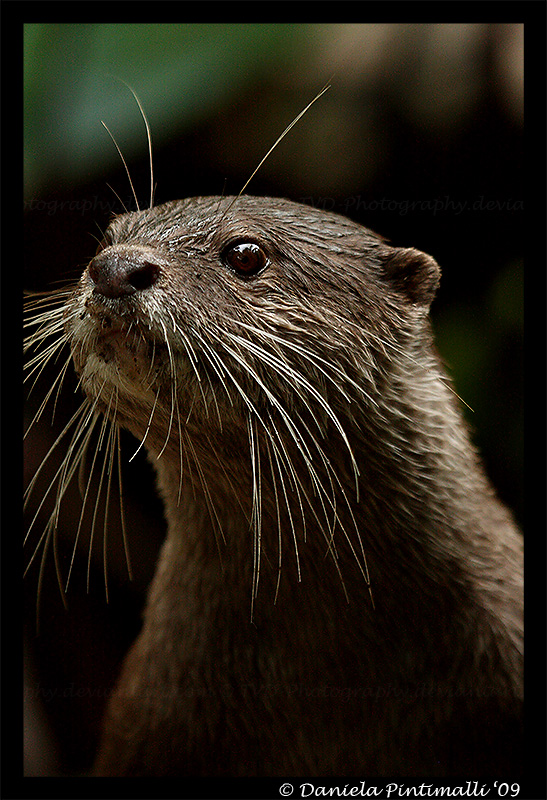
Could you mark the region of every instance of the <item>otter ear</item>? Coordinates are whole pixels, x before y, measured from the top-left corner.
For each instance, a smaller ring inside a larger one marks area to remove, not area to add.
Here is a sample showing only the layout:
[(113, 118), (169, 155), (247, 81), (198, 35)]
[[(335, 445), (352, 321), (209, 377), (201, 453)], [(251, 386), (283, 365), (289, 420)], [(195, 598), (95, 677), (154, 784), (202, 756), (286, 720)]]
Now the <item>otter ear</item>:
[(435, 260), (430, 256), (413, 248), (390, 248), (383, 265), (386, 276), (396, 290), (408, 298), (411, 303), (429, 306), (433, 299), (439, 285), (441, 272), (439, 267)]

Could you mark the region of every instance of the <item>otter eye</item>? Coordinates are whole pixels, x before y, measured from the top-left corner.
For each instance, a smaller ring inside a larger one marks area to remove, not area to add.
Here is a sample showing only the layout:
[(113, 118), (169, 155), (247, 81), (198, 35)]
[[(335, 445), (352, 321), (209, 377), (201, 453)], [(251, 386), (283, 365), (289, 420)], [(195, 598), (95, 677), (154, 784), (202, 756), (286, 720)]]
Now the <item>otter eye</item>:
[(256, 274), (264, 268), (269, 263), (265, 252), (258, 244), (251, 242), (243, 242), (231, 245), (224, 251), (223, 260), (238, 274), (244, 276), (251, 276)]

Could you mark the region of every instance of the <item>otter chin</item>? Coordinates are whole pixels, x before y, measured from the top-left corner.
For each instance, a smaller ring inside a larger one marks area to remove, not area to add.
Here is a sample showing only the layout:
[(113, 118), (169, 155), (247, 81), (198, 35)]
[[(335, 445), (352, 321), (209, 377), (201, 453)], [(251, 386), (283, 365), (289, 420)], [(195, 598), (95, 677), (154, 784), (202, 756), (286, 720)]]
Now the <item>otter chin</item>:
[(522, 726), (522, 536), (488, 481), (461, 414), (458, 399), (434, 349), (428, 314), (441, 277), (435, 259), (411, 248), (396, 248), (369, 230), (341, 216), (278, 198), (191, 198), (116, 217), (62, 311), (64, 330), (89, 408), (135, 434), (155, 467), (168, 529), (146, 605), (141, 633), (131, 648), (107, 711), (94, 773), (115, 776), (214, 775), (233, 776), (519, 776)]

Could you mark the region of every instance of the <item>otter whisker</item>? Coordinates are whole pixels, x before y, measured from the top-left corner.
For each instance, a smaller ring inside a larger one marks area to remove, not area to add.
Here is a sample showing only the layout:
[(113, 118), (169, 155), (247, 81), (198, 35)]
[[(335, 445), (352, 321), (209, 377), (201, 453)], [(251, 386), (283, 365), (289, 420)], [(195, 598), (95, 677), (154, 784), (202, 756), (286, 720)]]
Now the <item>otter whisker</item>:
[[(146, 131), (149, 160), (150, 178), (150, 199), (149, 208), (153, 209), (154, 179), (153, 161), (152, 150), (152, 140), (149, 122), (138, 96), (131, 86), (118, 76), (116, 76), (129, 90), (135, 99), (145, 125)], [(128, 178), (129, 173), (126, 167)]]
[[(225, 371), (221, 362), (216, 358), (213, 350), (204, 338), (200, 335), (195, 333), (196, 338), (198, 338), (199, 344), (202, 350), (202, 354), (211, 368), (214, 376), (216, 376), (222, 385), (226, 393), (227, 398), (231, 404), (233, 403), (231, 394), (228, 392), (223, 373)], [(211, 396), (215, 407), (220, 432), (222, 432), (223, 426), (222, 414), (219, 405), (216, 392), (213, 383), (212, 376), (209, 370), (206, 371)]]
[[(25, 504), (25, 508), (28, 503), (30, 497), (35, 487), (40, 475), (45, 468), (51, 456), (63, 438), (80, 419), (84, 414), (89, 412), (90, 402), (85, 400), (71, 418), (48, 451), (27, 487), (24, 494)], [(64, 462), (58, 469), (43, 497), (27, 530), (24, 542), (26, 542), (30, 533), (51, 490), (56, 484), (57, 480), (66, 468), (66, 464)], [(87, 424), (87, 420), (85, 424), (78, 424), (76, 431), (70, 444), (68, 450), (69, 455), (74, 445), (74, 437), (79, 436)]]
[[(270, 423), (273, 430), (267, 430), (272, 446), (273, 453), (280, 481), (290, 526), (294, 548), (298, 583), (301, 581), (301, 572), (297, 538), (296, 531), (283, 473), (285, 472), (288, 478), (292, 480), (292, 483), (297, 495), (297, 499), (301, 517), (303, 529), (303, 537), (305, 542), (306, 534), (306, 520), (298, 484), (298, 479), (291, 460), (286, 451), (282, 438), (270, 416)], [(278, 527), (278, 538), (280, 550), (279, 555), (279, 570), (275, 597), (277, 597), (280, 579), (281, 559), (281, 529)], [(281, 451), (274, 439), (274, 434), (280, 444)], [(278, 509), (278, 525), (279, 527), (279, 506)], [(281, 453), (285, 457), (281, 460)], [(282, 470), (282, 461), (284, 467)]]
[[(328, 531), (324, 529), (324, 524), (317, 512), (293, 465), (283, 440), (275, 424), (270, 420), (280, 446), (280, 450), (272, 439), (274, 454), (279, 473), (294, 544), (296, 560), (298, 581), (301, 582), (301, 573), (297, 539), (291, 509), (284, 481), (283, 472), (292, 478), (294, 490), (296, 490), (303, 528), (303, 538), (306, 542), (306, 517), (302, 503), (301, 494), (305, 499), (312, 514), (327, 544), (329, 552), (333, 559), (347, 602), (349, 602), (344, 579), (339, 566), (334, 541), (334, 529), (336, 522), (335, 500), (331, 498), (323, 487), (316, 472), (309, 463), (305, 463), (314, 484), (319, 490), (319, 497)], [(335, 515), (333, 522), (329, 522), (324, 503), (323, 496), (327, 497), (333, 507)], [(357, 559), (358, 564), (368, 583), (368, 572), (361, 567)], [(280, 457), (283, 453), (282, 461), (285, 466), (283, 471), (280, 465)], [(332, 480), (329, 475), (330, 484), (332, 490)]]
[[(332, 481), (333, 477), (339, 487), (350, 514), (352, 521), (354, 525), (363, 559), (363, 565), (358, 557), (350, 538), (342, 525), (341, 527), (366, 582), (370, 586), (368, 571), (363, 547), (359, 531), (353, 515), (352, 506), (337, 475), (333, 471), (329, 460), (315, 438), (311, 434), (308, 427), (304, 425), (306, 432), (313, 443), (322, 460), (331, 484), (331, 491), (329, 492), (324, 488), (316, 471), (311, 466), (311, 460), (305, 456), (305, 462), (314, 486), (319, 490), (319, 496), (327, 523), (331, 532), (330, 537), (324, 532), (325, 538), (330, 550), (333, 546), (333, 540), (334, 528), (338, 519), (338, 515), (336, 511), (336, 504), (335, 493)], [(329, 523), (326, 510), (323, 504), (325, 498), (333, 512), (333, 523)], [(290, 378), (298, 380), (301, 376), (292, 369), (289, 373)], [(284, 363), (279, 362), (275, 365), (283, 372)], [(310, 507), (315, 516), (314, 504), (307, 498)], [(294, 431), (292, 423), (289, 428), (294, 439)], [(264, 356), (264, 351), (257, 350), (257, 355)], [(307, 389), (308, 382), (304, 381), (304, 385)], [(287, 422), (287, 417), (283, 416), (284, 421)], [(295, 388), (300, 392), (298, 384)], [(323, 526), (317, 519), (323, 531)]]
[(179, 507), (181, 499), (184, 473), (183, 465), (184, 461), (184, 454), (181, 419), (178, 397), (176, 394), (174, 400), (177, 422), (177, 427), (179, 447), (178, 449), (179, 453), (179, 481), (177, 499), (177, 507)]
[(74, 470), (78, 467), (79, 475), (79, 487), (82, 500), (78, 524), (74, 538), (72, 553), (66, 580), (63, 591), (66, 593), (68, 590), (80, 537), (92, 476), (96, 453), (93, 462), (86, 487), (82, 487), (84, 465), (87, 451), (96, 425), (102, 419), (100, 413), (95, 413), (88, 425), (82, 431), (85, 435), (77, 453), (73, 458)]
[[(205, 409), (208, 409), (208, 404), (206, 400), (201, 377), (198, 367), (198, 360), (191, 342), (189, 338), (181, 328), (176, 323), (173, 314), (169, 308), (166, 308), (167, 312), (172, 321), (174, 331), (180, 338), (191, 366), (197, 379), (197, 381)], [(190, 411), (187, 418), (190, 419)]]
[(155, 395), (154, 402), (150, 413), (148, 419), (144, 435), (137, 448), (131, 457), (130, 456), (129, 462), (133, 461), (144, 445), (150, 431), (159, 396), (159, 388)]
[[(275, 455), (284, 494), (291, 527), (295, 544), (295, 549), (297, 560), (298, 574), (300, 578), (300, 566), (298, 562), (298, 549), (295, 530), (282, 471), (280, 466), (278, 445), (275, 440), (274, 436), (276, 436), (280, 445), (285, 454), (285, 461), (288, 465), (289, 470), (292, 474), (296, 490), (302, 518), (304, 534), (305, 536), (305, 516), (303, 507), (300, 499), (299, 480), (292, 466), (292, 463), (284, 447), (283, 439), (279, 434), (275, 425), (270, 416), (270, 425), (265, 422), (248, 396), (236, 379), (232, 372), (228, 371), (212, 350), (210, 350), (209, 355), (223, 370), (232, 383), (247, 406), (254, 420), (258, 421), (265, 432), (271, 440)], [(223, 386), (227, 389), (225, 382), (223, 380)]]
[[(308, 428), (304, 426), (324, 464), (331, 483), (331, 489), (330, 493), (321, 485), (316, 472), (310, 469), (310, 463), (306, 458), (306, 463), (314, 484), (319, 488), (321, 504), (324, 496), (333, 509), (334, 522), (328, 524), (331, 529), (330, 543), (328, 537), (326, 537), (330, 549), (333, 545), (333, 533), (337, 518), (335, 494), (332, 482), (333, 477), (339, 487), (355, 528), (362, 556), (362, 564), (355, 551), (348, 535), (344, 530), (345, 536), (353, 552), (368, 585), (370, 585), (366, 560), (360, 534), (353, 515), (352, 505), (343, 488), (338, 477), (333, 471), (330, 463), (319, 444), (311, 434)], [(310, 384), (302, 375), (286, 365), (285, 361), (272, 357), (262, 348), (250, 344), (249, 349), (267, 363), (272, 363), (280, 374), (286, 375), (292, 388), (301, 396), (321, 431), (319, 422), (311, 411), (313, 405), (305, 398), (305, 392), (310, 390)], [(326, 401), (322, 401), (321, 406), (328, 409), (328, 415), (332, 420), (334, 415)], [(358, 482), (356, 477), (356, 503), (359, 499), (359, 491)], [(319, 395), (314, 389), (311, 393), (313, 398), (317, 399)], [(323, 512), (327, 518), (326, 510), (323, 505)], [(313, 511), (313, 505), (310, 501), (310, 506)]]
[[(305, 438), (299, 433), (294, 421), (277, 400), (268, 392), (271, 401), (280, 413), (288, 428), (295, 442), (301, 451), (309, 470), (312, 461), (310, 452), (307, 448), (303, 449), (299, 446), (305, 442)], [(288, 370), (289, 377), (291, 378), (291, 384), (293, 388), (302, 398), (311, 412), (311, 406), (305, 397), (301, 392), (301, 388), (298, 382), (301, 376), (293, 370)], [(300, 420), (301, 423), (316, 449), (321, 456), (328, 471), (329, 463), (316, 439), (312, 435), (308, 427)], [(263, 349), (254, 347), (251, 345), (248, 348), (266, 362), (270, 360), (269, 356)], [(275, 360), (275, 365), (282, 374), (286, 374), (285, 365), (283, 362)], [(343, 440), (347, 443), (347, 438), (338, 423), (337, 428), (342, 434)], [(256, 372), (246, 365), (246, 368), (252, 376), (256, 379)], [(301, 381), (306, 389), (310, 388), (307, 381)], [(251, 344), (241, 340), (240, 344), (245, 345)], [(317, 474), (313, 472), (314, 481), (317, 481)], [(317, 399), (315, 389), (311, 394)], [(241, 366), (245, 365), (244, 361), (240, 360)], [(316, 419), (316, 423), (321, 428)], [(312, 418), (315, 418), (312, 412)], [(324, 405), (328, 405), (323, 401)]]
[[(51, 357), (55, 356), (57, 352), (67, 342), (63, 329), (63, 320), (59, 319), (47, 329), (34, 332), (27, 337), (25, 341), (24, 354), (32, 347), (40, 348), (37, 355), (33, 358), (27, 361), (25, 368), (28, 373), (26, 380), (33, 374), (40, 365), (48, 363)], [(43, 343), (55, 335), (57, 337), (45, 348)]]
[[(282, 558), (282, 536), (281, 513), (280, 505), (277, 487), (277, 482), (272, 457), (271, 446), (268, 437), (264, 439), (267, 453), (274, 495), (277, 523), (278, 545), (278, 563), (276, 587), (273, 603), (276, 604), (281, 580)], [(293, 537), (295, 536), (294, 527), (292, 523), (292, 517), (289, 510), (289, 517), (293, 533)], [(298, 573), (298, 580), (300, 583), (300, 577), (299, 564), (297, 561)], [(277, 464), (278, 473), (279, 475), (279, 464)]]
[(250, 414), (247, 418), (247, 422), (249, 441), (250, 458), (252, 470), (252, 501), (251, 524), (254, 531), (253, 552), (253, 566), (251, 612), (251, 621), (254, 614), (254, 604), (257, 596), (260, 571), (261, 549), (262, 515), (261, 486), (261, 469), (259, 443), (256, 431), (256, 417)]
[(265, 363), (278, 369), (286, 376), (294, 380), (293, 386), (300, 393), (300, 388), (304, 389), (312, 398), (316, 400), (332, 421), (340, 434), (348, 450), (354, 471), (356, 484), (358, 487), (358, 480), (359, 472), (355, 458), (345, 432), (338, 418), (329, 405), (317, 390), (300, 374), (293, 369), (286, 363), (274, 357), (262, 348), (243, 338), (230, 333), (228, 333), (229, 338), (256, 355)]
[(138, 201), (137, 195), (131, 178), (130, 172), (122, 152), (115, 139), (105, 122), (101, 120), (101, 123), (108, 133), (114, 144), (122, 162), (126, 171), (127, 176), (135, 201), (137, 211), (140, 211), (140, 207)]
[[(327, 542), (332, 541), (332, 531), (330, 538), (323, 528), (323, 524), (317, 515), (315, 509), (304, 488), (292, 464), (292, 460), (289, 455), (282, 437), (277, 426), (274, 422), (270, 413), (268, 419), (268, 425), (264, 426), (264, 422), (259, 418), (272, 442), (278, 465), (279, 461), (278, 453), (284, 453), (283, 461), (290, 475), (292, 476), (293, 484), (296, 489), (303, 527), (304, 541), (306, 536), (306, 518), (299, 492), (302, 491), (324, 535)], [(297, 446), (301, 451), (312, 481), (319, 491), (319, 496), (327, 522), (331, 528), (323, 501), (323, 497), (328, 497), (328, 492), (323, 488), (318, 475), (311, 463), (311, 458), (300, 448), (300, 443), (304, 441), (303, 437), (297, 434), (296, 426), (288, 423), (288, 416), (282, 413), (282, 418)], [(295, 551), (298, 559), (298, 548), (289, 504), (281, 471), (280, 471), (287, 507), (291, 521), (295, 544)], [(335, 501), (329, 498), (329, 502), (335, 511)], [(317, 442), (313, 441), (321, 455), (322, 451)], [(279, 452), (274, 436), (281, 449)], [(301, 569), (297, 566), (299, 574)], [(308, 435), (310, 430), (306, 429)]]
[[(78, 437), (83, 433), (84, 437), (76, 454), (73, 458), (73, 465), (66, 481), (67, 485), (77, 468), (79, 473), (78, 483), (82, 499), (78, 525), (74, 539), (71, 561), (64, 590), (68, 589), (81, 532), (89, 493), (91, 488), (95, 465), (102, 442), (102, 435), (100, 435), (93, 457), (91, 466), (88, 472), (87, 484), (83, 485), (83, 476), (87, 451), (97, 424), (101, 422), (101, 432), (105, 429), (106, 419), (93, 405), (91, 408), (92, 416), (88, 418), (86, 426), (77, 431)], [(90, 549), (92, 545), (95, 521), (95, 515), (91, 526)], [(96, 497), (100, 496), (100, 486)]]
[(258, 410), (235, 377), (232, 371), (229, 370), (212, 348), (208, 348), (207, 356), (211, 365), (213, 366), (231, 402), (231, 394), (228, 389), (226, 382), (221, 378), (222, 372), (229, 379), (234, 386), (237, 392), (251, 413), (254, 413), (261, 423), (263, 427), (265, 427)]
[(348, 402), (352, 403), (352, 398), (343, 388), (346, 384), (357, 390), (368, 402), (372, 399), (363, 386), (355, 381), (343, 370), (305, 347), (287, 338), (282, 337), (264, 329), (239, 321), (239, 326), (247, 330), (258, 337), (272, 341), (278, 345), (279, 352), (286, 350), (291, 350), (311, 363), (336, 389), (342, 398)]
[[(183, 443), (181, 425), (180, 411), (178, 401), (178, 385), (177, 372), (174, 355), (172, 349), (166, 329), (162, 322), (162, 327), (168, 352), (171, 375), (171, 406), (170, 419), (168, 429), (164, 444), (159, 453), (157, 459), (161, 457), (165, 450), (170, 439), (175, 411), (177, 418), (178, 437), (179, 445), (179, 466), (180, 472), (178, 493), (177, 500), (177, 506), (179, 505), (182, 492), (183, 476)], [(173, 324), (173, 329), (174, 333), (182, 333), (177, 326), (171, 311), (167, 308), (167, 312)], [(187, 342), (184, 336), (185, 348), (191, 362), (193, 363), (190, 355), (191, 351), (191, 345)], [(191, 408), (187, 417), (190, 418)]]
[[(152, 351), (150, 356), (148, 368), (146, 373), (143, 379), (143, 384), (148, 386), (149, 389), (152, 389), (154, 384), (154, 379), (152, 376), (154, 371), (156, 355), (156, 343), (155, 338), (152, 343)], [(138, 330), (135, 334), (136, 337), (140, 336)], [(116, 370), (119, 375), (119, 370), (116, 364)], [(131, 328), (130, 328), (128, 332), (129, 333)], [(142, 337), (144, 341), (144, 337)]]
[(300, 112), (284, 130), (267, 152), (244, 185), (237, 196), (233, 200), (224, 213), (226, 215), (232, 206), (241, 196), (255, 175), (269, 156), (277, 146), (317, 100), (330, 88), (330, 84), (327, 83), (320, 92), (318, 92), (311, 102), (307, 104), (305, 108)]
[[(280, 414), (291, 435), (294, 442), (301, 453), (312, 477), (317, 477), (314, 471), (311, 467), (312, 460), (310, 452), (307, 447), (305, 439), (300, 433), (294, 422), (278, 400), (265, 386), (253, 368), (252, 369), (243, 358), (229, 348), (223, 341), (222, 344), (233, 356), (237, 361), (260, 386), (272, 404)], [(315, 439), (311, 435), (307, 426), (304, 426), (317, 449), (321, 450)], [(282, 441), (281, 436), (278, 440)], [(259, 420), (261, 418), (257, 413)], [(264, 427), (264, 423), (261, 421)]]
[[(106, 495), (104, 509), (103, 538), (103, 569), (105, 590), (106, 602), (109, 602), (108, 579), (108, 517), (110, 506), (112, 479), (116, 452), (117, 432), (118, 428), (115, 422), (111, 422), (109, 429), (107, 449), (105, 454), (104, 465), (106, 465), (108, 455), (108, 471)], [(125, 538), (121, 532), (124, 539), (124, 546), (126, 543)], [(89, 584), (89, 573), (88, 575), (88, 586)]]
[(66, 602), (64, 596), (65, 592), (62, 579), (56, 541), (59, 511), (61, 503), (85, 446), (85, 441), (74, 457), (74, 449), (83, 432), (90, 436), (89, 421), (89, 402), (85, 401), (68, 423), (46, 455), (25, 492), (25, 506), (35, 486), (39, 475), (64, 435), (77, 423), (66, 456), (46, 490), (31, 522), (28, 527), (24, 542), (26, 543), (44, 504), (53, 488), (57, 487), (54, 507), (45, 528), (38, 541), (25, 569), (26, 575), (41, 548), (42, 554), (37, 589), (36, 610), (37, 628), (39, 624), (39, 608), (46, 560), (50, 544), (53, 539), (54, 547), (54, 558), (57, 579), (62, 600), (66, 607)]
[[(112, 428), (112, 423), (109, 416), (115, 394), (114, 390), (110, 395), (108, 405), (105, 414), (100, 416), (101, 423), (98, 440), (89, 472), (89, 477), (86, 492), (82, 506), (82, 514), (85, 508), (88, 494), (90, 488), (96, 462), (99, 453), (102, 449), (105, 437), (105, 433), (108, 428), (109, 434), (106, 442), (111, 442)], [(96, 524), (105, 473), (108, 460), (108, 452), (109, 448), (107, 443), (105, 454), (103, 459), (94, 506), (91, 525), (90, 539), (88, 551), (87, 576), (87, 590), (89, 593), (91, 569), (91, 561)], [(108, 601), (108, 586), (105, 578), (105, 589)], [(110, 485), (111, 470), (110, 468), (109, 473), (108, 485)], [(109, 489), (107, 489), (107, 499), (109, 495)], [(81, 514), (80, 523), (82, 519)]]
[(56, 397), (53, 405), (52, 416), (52, 421), (54, 417), (58, 401), (58, 397), (68, 370), (72, 363), (72, 356), (70, 355), (58, 373), (35, 414), (25, 431), (24, 438), (26, 438), (33, 427), (41, 417), (52, 395), (55, 393)]
[[(29, 317), (24, 327), (39, 327), (25, 338), (24, 349), (25, 355), (31, 348), (39, 348), (38, 353), (26, 362), (24, 383), (34, 376), (34, 380), (30, 388), (29, 393), (34, 389), (47, 364), (51, 361), (55, 362), (67, 341), (63, 326), (63, 313), (62, 308), (54, 308), (54, 310), (42, 311), (33, 317)], [(41, 415), (50, 398), (56, 390), (58, 395), (67, 372), (72, 360), (70, 356), (58, 373), (25, 433), (25, 437)], [(63, 301), (67, 294), (66, 292), (56, 292), (53, 305)], [(31, 302), (29, 307), (48, 305), (45, 297)], [(47, 347), (43, 347), (44, 343), (53, 337), (55, 337)], [(54, 403), (53, 412), (54, 417), (57, 403), (57, 398)]]
[(62, 323), (65, 311), (64, 304), (70, 296), (71, 292), (66, 289), (58, 289), (36, 297), (32, 294), (27, 301), (25, 308), (26, 313), (25, 317), (24, 328), (31, 328), (32, 332), (25, 338), (24, 350), (25, 354), (30, 347), (37, 346), (55, 334), (60, 333), (63, 340), (67, 339)]
[[(36, 593), (36, 630), (40, 631), (40, 603), (42, 592), (45, 573), (45, 566), (47, 559), (47, 555), (54, 532), (52, 528), (52, 520), (47, 523), (44, 533), (45, 539), (39, 570)], [(64, 608), (67, 609), (67, 604), (65, 596), (62, 589), (62, 585), (60, 577), (60, 566), (56, 558), (55, 565), (56, 575), (60, 590), (60, 593)]]
[(309, 452), (306, 445), (305, 441), (298, 435), (298, 431), (283, 406), (267, 387), (254, 368), (249, 365), (241, 355), (228, 346), (225, 341), (219, 339), (219, 343), (226, 351), (248, 374), (259, 387), (270, 402), (279, 412), (285, 419), (290, 430), (294, 432), (294, 441), (304, 457), (309, 456)]
[[(223, 376), (227, 371), (225, 366), (220, 358), (201, 335), (199, 337), (199, 342), (210, 365), (223, 387), (230, 404), (233, 405), (232, 395), (229, 391)], [(222, 418), (216, 397), (216, 396), (211, 383), (211, 388), (216, 406), (218, 415), (220, 430), (222, 430)]]
[[(313, 481), (317, 479), (316, 473), (311, 466), (311, 458), (307, 449), (304, 438), (299, 434), (298, 429), (290, 419), (290, 417), (277, 400), (272, 396), (270, 396), (272, 403), (280, 413), (284, 422), (287, 427), (296, 446), (300, 450), (311, 476)], [(278, 440), (286, 454), (288, 454), (284, 447), (283, 440), (278, 431), (270, 416), (270, 422), (276, 434)], [(269, 436), (273, 434), (255, 409), (255, 415)], [(296, 480), (296, 485), (298, 485), (299, 481), (294, 470), (292, 468), (292, 462), (287, 455), (287, 462), (291, 467), (291, 472)], [(240, 360), (240, 364), (246, 367), (249, 372), (255, 377), (255, 373), (251, 369), (244, 361)], [(305, 535), (305, 516), (301, 504), (300, 504), (302, 517)], [(230, 375), (236, 384), (235, 379)], [(251, 409), (254, 407), (250, 404)]]
[(121, 454), (120, 427), (117, 423), (114, 423), (116, 434), (116, 454), (117, 452), (118, 477), (120, 516), (121, 531), (129, 580), (133, 579), (129, 546), (125, 522), (124, 500), (123, 491), (122, 468)]
[[(332, 555), (346, 598), (349, 602), (343, 577), (338, 564), (338, 559), (334, 542), (334, 529), (337, 519), (330, 523), (324, 503), (325, 498), (335, 511), (336, 503), (324, 488), (315, 470), (309, 461), (305, 463), (314, 486), (318, 491), (322, 510), (327, 527), (325, 531), (324, 523), (320, 518), (316, 509), (294, 467), (283, 440), (276, 426), (272, 420), (272, 428), (280, 445), (280, 450), (284, 455), (284, 462), (293, 481), (297, 494), (303, 526), (303, 532), (304, 542), (306, 538), (306, 518), (300, 492), (306, 501), (312, 515), (327, 544), (328, 552)], [(298, 549), (295, 531), (291, 521), (296, 553), (298, 562)], [(356, 558), (359, 568), (366, 580), (367, 572)], [(340, 526), (351, 547), (351, 542), (342, 525)], [(285, 492), (287, 507), (290, 515), (288, 499)], [(274, 452), (277, 453), (277, 449), (274, 444)], [(300, 580), (300, 572), (298, 568), (299, 578)]]
[(223, 543), (226, 543), (226, 540), (222, 525), (214, 502), (212, 498), (206, 478), (191, 438), (185, 430), (185, 442), (189, 451), (192, 454), (193, 462), (197, 470), (201, 486), (203, 490), (206, 503), (216, 540), (219, 556), (222, 557), (217, 535), (217, 529), (220, 533)]
[[(94, 507), (91, 528), (91, 533), (88, 552), (87, 575), (87, 592), (89, 593), (91, 573), (91, 564), (94, 535), (105, 475), (108, 468), (105, 504), (105, 511), (103, 529), (103, 569), (106, 601), (109, 601), (107, 565), (107, 544), (108, 514), (110, 497), (112, 474), (114, 451), (113, 447), (115, 439), (114, 423), (110, 421), (107, 414), (103, 418), (96, 455), (102, 447), (106, 429), (108, 428), (108, 434), (106, 442), (105, 453), (102, 464)], [(93, 466), (90, 472), (90, 481), (93, 470)]]
[(54, 364), (58, 355), (67, 341), (61, 338), (55, 341), (46, 348), (42, 349), (39, 353), (27, 362), (25, 366), (25, 370), (27, 374), (24, 380), (25, 383), (29, 381), (32, 376), (36, 373), (34, 381), (30, 389), (31, 392), (44, 369), (52, 359)]
[(162, 322), (160, 320), (160, 324), (164, 333), (164, 337), (168, 353), (171, 377), (170, 385), (171, 395), (171, 410), (167, 432), (163, 446), (157, 456), (157, 460), (161, 457), (170, 439), (174, 416), (175, 408), (175, 399), (177, 392), (177, 381), (176, 372), (173, 355), (166, 329)]

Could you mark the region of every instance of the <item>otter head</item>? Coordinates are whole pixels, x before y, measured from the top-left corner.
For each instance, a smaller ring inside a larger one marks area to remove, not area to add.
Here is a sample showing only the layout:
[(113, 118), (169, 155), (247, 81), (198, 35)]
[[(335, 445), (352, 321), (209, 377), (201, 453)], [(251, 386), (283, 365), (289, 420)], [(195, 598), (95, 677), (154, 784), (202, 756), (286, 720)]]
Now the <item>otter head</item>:
[(230, 417), (245, 410), (266, 408), (277, 413), (303, 403), (309, 414), (310, 404), (317, 406), (318, 418), (329, 414), (325, 410), (360, 391), (360, 402), (374, 391), (377, 377), (386, 369), (386, 348), (399, 347), (406, 337), (416, 338), (426, 326), (425, 317), (439, 281), (439, 269), (433, 259), (413, 249), (391, 248), (382, 238), (343, 217), (279, 199), (241, 198), (191, 198), (115, 218), (108, 228), (98, 252), (85, 271), (66, 311), (66, 327), (84, 392), (106, 412), (113, 415), (142, 438), (151, 415), (158, 445), (162, 427), (172, 425), (175, 397), (179, 416), (214, 419), (220, 405)]

